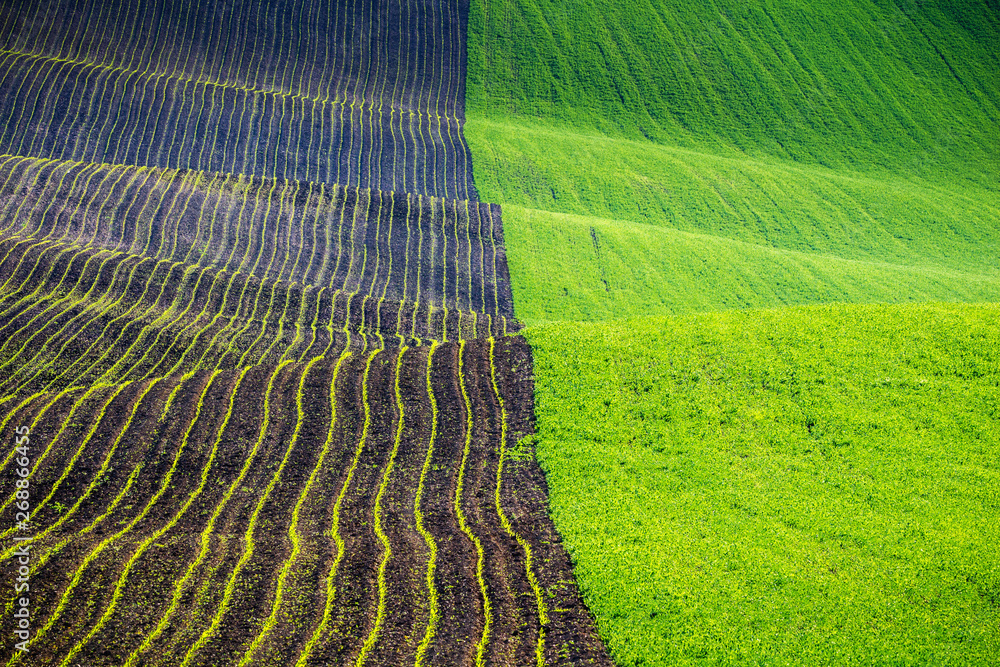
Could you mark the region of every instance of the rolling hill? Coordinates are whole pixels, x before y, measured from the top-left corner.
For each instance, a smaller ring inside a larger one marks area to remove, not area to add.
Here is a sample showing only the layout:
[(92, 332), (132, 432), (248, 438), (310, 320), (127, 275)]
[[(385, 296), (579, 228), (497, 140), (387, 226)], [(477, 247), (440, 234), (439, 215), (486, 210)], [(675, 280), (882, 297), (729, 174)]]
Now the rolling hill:
[(534, 443), (549, 483), (551, 514), (570, 551), (581, 590), (617, 665), (914, 664), (991, 664), (997, 652), (998, 398), (998, 274), (1000, 138), (1000, 12), (994, 2), (848, 0), (836, 3), (761, 0), (753, 2), (491, 0), (474, 6), (470, 21), (467, 133), (479, 192), (503, 206), (515, 308), (534, 351), (538, 430)]
[(517, 335), (500, 208), (478, 199), (464, 134), (467, 2), (250, 0), (219, 2), (0, 1), (0, 431), (9, 445), (0, 457), (4, 618), (10, 620), (0, 654), (6, 665), (440, 665), (611, 664), (575, 584), (566, 551), (547, 514), (545, 477), (522, 438), (533, 430), (530, 347)]
[(16, 622), (0, 657), (6, 664), (361, 665), (986, 664), (998, 653), (998, 356), (1000, 225), (1000, 12), (993, 0), (683, 1), (675, 0), (238, 0), (223, 2), (5, 0), (0, 8), (0, 429), (10, 446), (0, 457), (3, 614)]
[[(546, 303), (582, 319), (600, 319), (627, 300), (655, 315), (744, 306), (850, 301), (995, 300), (1000, 198), (995, 176), (1000, 169), (1000, 88), (994, 75), (1000, 66), (997, 10), (988, 3), (854, 1), (826, 7), (804, 2), (716, 3), (645, 2), (626, 8), (613, 0), (578, 3), (514, 2), (482, 2), (470, 16), (469, 132), (478, 187), (486, 199), (531, 212), (513, 214), (508, 222), (512, 257), (525, 256), (512, 276), (523, 318), (561, 319), (539, 309), (534, 290), (546, 292)], [(744, 286), (738, 299), (702, 285), (729, 281), (725, 269), (707, 268), (696, 286), (671, 262), (646, 261), (642, 277), (603, 270), (583, 221), (547, 213), (594, 217), (597, 244), (608, 219), (617, 223), (605, 245), (657, 246), (657, 256), (669, 255), (671, 242), (642, 225), (717, 237), (722, 255), (733, 241), (744, 242), (759, 282)], [(873, 289), (857, 288), (839, 260), (860, 260), (861, 282), (871, 274)], [(930, 290), (923, 270), (956, 272)], [(555, 269), (551, 277), (539, 278), (540, 266), (581, 266), (579, 275)], [(670, 303), (649, 296), (661, 285), (673, 285)], [(542, 237), (571, 240), (558, 246), (535, 241)], [(801, 253), (796, 263), (771, 248)], [(818, 272), (829, 289), (810, 289)], [(566, 292), (553, 301), (551, 282)], [(776, 291), (762, 282), (789, 286)], [(894, 294), (878, 286), (894, 283)]]

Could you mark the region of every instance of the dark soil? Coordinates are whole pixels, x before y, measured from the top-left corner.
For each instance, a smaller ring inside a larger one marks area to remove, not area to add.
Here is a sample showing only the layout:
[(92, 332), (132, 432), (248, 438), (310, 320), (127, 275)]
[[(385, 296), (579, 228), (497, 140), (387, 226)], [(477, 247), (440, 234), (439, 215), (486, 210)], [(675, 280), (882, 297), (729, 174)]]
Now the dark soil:
[[(5, 436), (31, 423), (33, 534), (30, 661), (3, 643), (0, 658), (20, 664), (165, 665), (297, 664), (436, 665), (532, 665), (540, 639), (545, 664), (611, 664), (573, 581), (571, 564), (547, 515), (545, 478), (529, 451), (504, 460), (499, 509), (496, 497), (501, 454), (533, 430), (530, 349), (517, 332), (499, 207), (478, 202), (464, 136), (466, 0), (386, 3), (375, 0), (179, 2), (12, 1), (0, 11), (0, 188), (0, 418)], [(12, 607), (14, 564), (10, 547), (0, 554), (0, 603)], [(0, 493), (2, 527), (16, 522), (11, 487)], [(544, 628), (527, 567), (527, 544), (548, 620)], [(489, 340), (496, 337), (496, 376), (508, 420), (494, 389)], [(0, 478), (11, 479), (16, 462), (3, 456)]]
[[(322, 182), (459, 199), (476, 199), (468, 150), (463, 137), (467, 2), (384, 3), (373, 0), (316, 4), (298, 0), (271, 5), (244, 0), (183, 6), (114, 2), (90, 3), (84, 11), (67, 0), (46, 5), (41, 17), (31, 3), (23, 3), (0, 29), (0, 42), (40, 56), (5, 58), (0, 74), (0, 152), (97, 163), (126, 164), (249, 174), (262, 177)], [(100, 68), (86, 63), (105, 64), (117, 69)]]
[[(39, 627), (66, 601), (38, 648), (50, 662), (61, 659), (107, 615), (74, 658), (90, 665), (121, 664), (145, 643), (141, 660), (186, 653), (217, 622), (193, 655), (193, 665), (231, 664), (253, 647), (253, 664), (291, 663), (317, 634), (309, 664), (351, 664), (360, 654), (380, 618), (378, 568), (387, 554), (375, 530), (376, 497), (387, 471), (400, 423), (395, 394), (397, 350), (372, 355), (368, 372), (367, 413), (361, 381), (370, 355), (353, 353), (342, 362), (335, 387), (337, 417), (331, 429), (329, 400), (335, 361), (313, 362), (303, 385), (303, 420), (299, 420), (295, 397), (306, 364), (250, 369), (235, 395), (236, 370), (217, 375), (207, 389), (197, 421), (192, 423), (209, 374), (199, 372), (181, 384), (165, 422), (158, 421), (175, 382), (133, 383), (113, 398), (89, 440), (82, 439), (113, 390), (97, 391), (81, 405), (62, 437), (81, 444), (79, 457), (57, 446), (41, 468), (36, 482), (41, 493), (66, 471), (56, 498), (66, 506), (96, 481), (101, 490), (90, 493), (75, 513), (38, 543), (40, 555), (62, 544), (32, 576), (39, 589), (32, 598)], [(467, 416), (460, 383), (464, 381), (474, 423), (460, 501), (470, 529), (483, 545), (483, 573), (492, 621), (483, 656), (490, 665), (532, 665), (539, 629), (537, 603), (527, 577), (523, 549), (503, 528), (494, 501), (502, 416), (491, 382), (488, 341), (467, 342), (459, 380), (459, 344), (449, 343), (435, 348), (430, 378), (438, 411), (432, 457), (419, 505), (438, 552), (433, 579), (439, 615), (425, 658), (428, 665), (473, 664), (485, 629), (484, 600), (477, 577), (477, 550), (460, 526), (455, 503), (465, 444)], [(403, 412), (399, 443), (381, 502), (380, 521), (391, 551), (385, 567), (382, 621), (366, 655), (368, 665), (395, 665), (413, 662), (430, 623), (429, 550), (417, 528), (414, 506), (431, 433), (432, 406), (427, 390), (427, 346), (403, 352), (399, 381)], [(573, 582), (570, 563), (544, 510), (544, 478), (534, 461), (507, 458), (500, 499), (514, 529), (531, 545), (549, 619), (544, 638), (546, 660), (552, 664), (609, 664)], [(508, 448), (530, 429), (530, 412), (518, 407), (530, 393), (530, 360), (524, 340), (508, 337), (497, 342), (496, 372), (509, 414)], [(67, 418), (76, 397), (59, 400), (38, 422), (39, 444)], [(167, 492), (128, 533), (116, 536), (156, 496), (190, 425), (190, 433)], [(262, 424), (263, 398), (273, 376), (268, 429), (252, 457)], [(252, 552), (244, 538), (256, 507), (263, 500), (254, 528)], [(295, 532), (300, 548), (294, 553), (290, 530), (295, 507), (300, 506)], [(207, 551), (201, 556), (201, 536), (215, 513)], [(38, 529), (56, 522), (60, 514), (46, 509)], [(332, 530), (344, 540), (344, 555), (334, 571), (338, 551)], [(344, 489), (339, 525), (334, 526), (334, 504)], [(232, 417), (215, 443), (231, 400)], [(138, 553), (126, 579), (120, 578), (128, 560)], [(114, 508), (110, 506), (128, 483), (131, 489)], [(64, 593), (76, 574), (82, 575), (69, 596)], [(349, 484), (344, 488), (355, 453), (359, 455)], [(282, 583), (281, 605), (274, 609), (279, 579)], [(134, 410), (129, 431), (120, 431)], [(208, 483), (198, 490), (203, 471)], [(319, 627), (326, 609), (330, 620)]]

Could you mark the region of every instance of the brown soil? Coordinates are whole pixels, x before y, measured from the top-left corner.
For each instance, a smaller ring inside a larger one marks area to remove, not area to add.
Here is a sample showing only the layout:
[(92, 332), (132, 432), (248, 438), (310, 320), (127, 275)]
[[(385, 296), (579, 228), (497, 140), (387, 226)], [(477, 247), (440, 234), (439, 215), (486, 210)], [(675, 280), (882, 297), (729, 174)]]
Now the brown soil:
[[(501, 502), (515, 530), (531, 544), (539, 567), (536, 571), (541, 586), (546, 592), (549, 622), (546, 628), (545, 665), (612, 665), (609, 654), (598, 636), (594, 619), (583, 602), (576, 585), (569, 556), (547, 512), (547, 488), (544, 473), (533, 455), (526, 460), (507, 460), (501, 492)], [(532, 361), (530, 347), (523, 337), (508, 337), (497, 342), (497, 378), (509, 412), (509, 446), (513, 447), (522, 436), (534, 433)]]
[[(7, 432), (32, 422), (32, 506), (37, 508), (30, 589), (33, 633), (30, 662), (4, 642), (0, 659), (22, 664), (150, 665), (323, 664), (531, 666), (539, 649), (545, 664), (611, 664), (573, 582), (571, 564), (546, 513), (546, 479), (532, 457), (500, 457), (533, 429), (530, 349), (517, 332), (499, 207), (478, 202), (463, 134), (467, 2), (311, 2), (91, 3), (82, 9), (54, 0), (35, 23), (33, 3), (12, 4), (0, 38), (52, 59), (11, 56), (0, 67), (0, 215), (0, 416)], [(13, 603), (13, 554), (0, 551), (0, 604)], [(136, 42), (119, 50), (103, 39), (127, 28)], [(508, 422), (494, 388), (489, 339), (496, 338), (496, 375)], [(14, 525), (15, 507), (0, 507), (0, 526)], [(177, 71), (154, 72), (162, 53)], [(13, 460), (0, 465), (0, 478), (11, 479)], [(203, 71), (224, 83), (205, 85)], [(193, 46), (190, 63), (178, 55)]]
[[(202, 371), (183, 382), (164, 423), (156, 424), (175, 381), (158, 381), (135, 407), (145, 383), (130, 385), (115, 398), (74, 464), (59, 447), (38, 473), (39, 490), (67, 470), (57, 497), (64, 505), (84, 493), (107, 458), (98, 493), (91, 493), (73, 517), (49, 533), (38, 546), (40, 554), (66, 541), (32, 576), (39, 588), (32, 598), (39, 628), (66, 601), (32, 657), (58, 662), (83, 640), (75, 659), (89, 665), (121, 664), (142, 645), (141, 663), (173, 664), (198, 643), (191, 665), (233, 664), (252, 649), (252, 664), (291, 664), (316, 635), (308, 664), (352, 664), (364, 652), (367, 665), (412, 664), (432, 618), (427, 576), (430, 552), (418, 529), (414, 506), (431, 434), (432, 406), (427, 390), (427, 346), (404, 351), (399, 376), (403, 416), (398, 448), (389, 470), (399, 422), (395, 390), (398, 351), (378, 352), (371, 359), (367, 386), (368, 428), (362, 382), (369, 355), (353, 353), (342, 362), (335, 387), (337, 418), (331, 431), (329, 398), (335, 360), (314, 362), (303, 385), (303, 419), (300, 424), (295, 402), (305, 364), (253, 368), (233, 397), (236, 370), (215, 376), (177, 465), (170, 488), (132, 530), (99, 547), (141, 513), (162, 485), (210, 375)], [(483, 546), (482, 574), (490, 609), (490, 631), (482, 652), (487, 665), (533, 665), (540, 627), (536, 599), (526, 574), (524, 549), (502, 528), (494, 497), (500, 449), (501, 411), (491, 381), (488, 340), (466, 342), (459, 379), (459, 344), (449, 343), (435, 348), (430, 378), (438, 411), (433, 453), (419, 505), (438, 552), (433, 578), (438, 618), (424, 657), (427, 665), (474, 664), (485, 629), (484, 599), (477, 576), (478, 550), (461, 528), (455, 503), (466, 440), (467, 416), (460, 383), (465, 382), (473, 424), (460, 503), (470, 529)], [(610, 664), (573, 583), (570, 563), (545, 512), (544, 477), (534, 461), (506, 459), (500, 500), (514, 530), (531, 545), (549, 619), (543, 640), (546, 664)], [(496, 373), (509, 415), (508, 448), (530, 429), (530, 357), (523, 339), (506, 338), (497, 342)], [(63, 435), (79, 442), (111, 389), (95, 393)], [(39, 442), (69, 414), (68, 398), (40, 419)], [(269, 427), (255, 456), (249, 456), (262, 425), (263, 397), (273, 374)], [(384, 479), (379, 518), (389, 547), (380, 606), (379, 569), (387, 554), (375, 529), (375, 510)], [(343, 488), (338, 531), (345, 552), (335, 571), (334, 507)], [(126, 498), (89, 531), (83, 529), (105, 513), (139, 465)], [(210, 465), (211, 450), (231, 399), (235, 407)], [(266, 493), (253, 534), (252, 552), (244, 538), (255, 509)], [(135, 418), (114, 454), (109, 450), (134, 407)], [(213, 514), (217, 514), (203, 557), (200, 538)], [(298, 505), (297, 553), (289, 532)], [(141, 544), (173, 521), (173, 526), (140, 551)], [(345, 490), (346, 477), (357, 452), (357, 464)], [(67, 596), (67, 587), (77, 574), (80, 580)], [(137, 554), (126, 580), (123, 568)], [(208, 483), (196, 494), (203, 472)], [(282, 603), (275, 608), (280, 579)]]

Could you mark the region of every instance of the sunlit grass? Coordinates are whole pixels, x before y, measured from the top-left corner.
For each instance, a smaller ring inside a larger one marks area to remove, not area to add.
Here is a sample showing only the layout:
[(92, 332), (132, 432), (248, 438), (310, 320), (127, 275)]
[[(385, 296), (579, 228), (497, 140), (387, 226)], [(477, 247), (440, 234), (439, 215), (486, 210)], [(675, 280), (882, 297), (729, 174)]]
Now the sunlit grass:
[(579, 584), (619, 665), (732, 664), (990, 664), (1000, 650), (996, 621), (997, 590), (1000, 585), (1000, 426), (1000, 310), (995, 306), (825, 306), (587, 324), (555, 324), (527, 329), (535, 354), (539, 459), (546, 470), (553, 517), (573, 556)]

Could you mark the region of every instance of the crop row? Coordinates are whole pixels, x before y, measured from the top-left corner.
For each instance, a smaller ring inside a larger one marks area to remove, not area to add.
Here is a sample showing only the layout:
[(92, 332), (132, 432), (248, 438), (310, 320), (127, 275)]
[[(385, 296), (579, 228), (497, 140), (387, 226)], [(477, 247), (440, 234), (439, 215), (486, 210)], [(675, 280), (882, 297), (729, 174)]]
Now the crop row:
[(0, 155), (0, 235), (94, 247), (333, 290), (371, 293), (376, 298), (421, 302), (441, 308), (510, 316), (512, 312), (499, 207), (480, 203), (298, 181), (274, 180), (195, 171), (116, 166)]
[[(467, 149), (462, 133), (464, 94), (464, 41), (459, 38), (466, 10), (456, 2), (365, 3), (349, 8), (307, 6), (304, 2), (266, 8), (260, 1), (227, 6), (210, 3), (97, 3), (85, 8), (65, 9), (59, 1), (12, 9), (7, 17), (7, 48), (0, 50), (0, 152), (66, 160), (229, 172), (409, 192), (460, 199), (476, 198)], [(253, 55), (229, 55), (226, 48), (246, 48), (253, 43)], [(343, 29), (332, 53), (328, 31)], [(307, 59), (309, 50), (323, 53), (321, 64)], [(248, 41), (229, 35), (235, 24)], [(161, 36), (178, 44), (155, 46)], [(248, 78), (243, 63), (255, 73)]]
[(39, 392), (50, 392), (74, 385), (114, 383), (174, 375), (200, 369), (224, 369), (325, 356), (348, 344), (357, 349), (379, 349), (419, 343), (422, 339), (453, 340), (503, 334), (516, 326), (505, 317), (437, 307), (424, 302), (389, 300), (369, 283), (358, 290), (330, 290), (162, 260), (59, 243), (32, 243), (32, 239), (11, 238), (0, 242), (0, 335), (4, 336), (0, 348), (0, 394), (5, 402)]
[[(531, 376), (519, 359), (526, 355), (524, 341), (512, 338), (358, 353), (344, 347), (336, 358), (146, 380), (28, 401), (13, 418), (62, 428), (38, 428), (40, 453), (30, 479), (35, 495), (31, 602), (39, 620), (29, 655), (48, 664), (286, 664), (426, 665), (555, 663), (589, 657), (597, 638), (582, 606), (572, 616), (562, 609), (570, 567), (544, 511), (542, 474), (509, 453), (531, 413), (507, 414)], [(11, 665), (24, 663), (6, 644), (1, 658)], [(13, 587), (4, 585), (2, 603), (10, 607)]]
[[(374, 99), (377, 107), (398, 99), (406, 110), (453, 114), (464, 102), (464, 34), (468, 11), (468, 0), (401, 0), (392, 3), (370, 0), (318, 3), (305, 0), (271, 3), (261, 0), (236, 0), (227, 3), (169, 2), (128, 2), (124, 0), (11, 0), (0, 11), (0, 52), (91, 64), (108, 69), (139, 71), (159, 76), (210, 82), (214, 85), (274, 92), (310, 99)], [(383, 88), (382, 81), (396, 82), (396, 88)]]
[(114, 72), (88, 66), (57, 63), (58, 72), (39, 76), (34, 72), (33, 61), (17, 60), (0, 66), (0, 151), (53, 159), (251, 174), (260, 177), (306, 180), (465, 199), (477, 196), (471, 184), (471, 168), (459, 119), (386, 107), (311, 100), (276, 94), (144, 77), (118, 85)]

